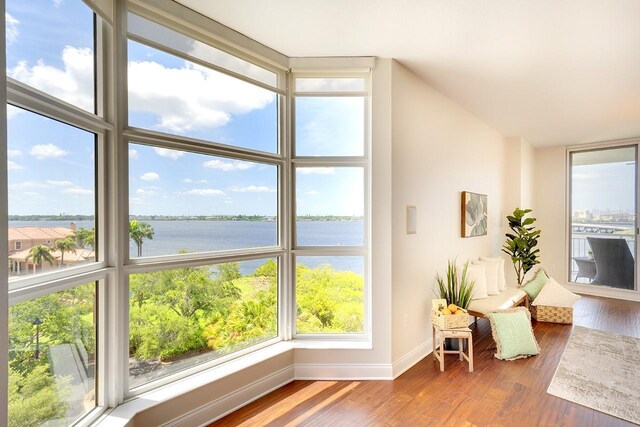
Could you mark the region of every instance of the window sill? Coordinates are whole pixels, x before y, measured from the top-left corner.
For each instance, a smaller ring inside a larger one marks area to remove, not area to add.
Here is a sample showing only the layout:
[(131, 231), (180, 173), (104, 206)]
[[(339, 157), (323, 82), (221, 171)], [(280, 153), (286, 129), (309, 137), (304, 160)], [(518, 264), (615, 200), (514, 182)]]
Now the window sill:
[(248, 368), (256, 364), (291, 350), (298, 349), (368, 350), (373, 348), (371, 341), (335, 340), (325, 340), (318, 338), (312, 339), (298, 339), (274, 344), (215, 367), (181, 379), (137, 396), (102, 415), (95, 423), (96, 426), (125, 427), (139, 413), (160, 403), (189, 392), (207, 384), (211, 383)]

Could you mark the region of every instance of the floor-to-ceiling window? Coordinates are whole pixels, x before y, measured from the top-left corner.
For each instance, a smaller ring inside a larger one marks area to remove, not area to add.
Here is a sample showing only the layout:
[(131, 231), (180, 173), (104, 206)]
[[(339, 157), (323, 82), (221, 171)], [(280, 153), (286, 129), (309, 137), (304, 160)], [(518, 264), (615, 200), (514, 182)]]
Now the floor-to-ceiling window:
[(103, 116), (100, 102), (103, 93), (97, 82), (101, 75), (96, 64), (102, 64), (104, 48), (96, 34), (104, 29), (105, 23), (83, 1), (47, 2), (31, 2), (7, 0), (5, 17), (8, 97), (7, 118), (8, 264), (9, 304), (8, 327), (9, 331), (8, 354), (8, 416), (10, 426), (65, 425), (78, 421), (94, 411), (101, 398), (96, 378), (103, 360), (98, 335), (103, 325), (103, 304), (98, 298), (107, 278), (98, 241), (104, 238), (104, 226), (95, 219), (102, 208), (100, 200), (104, 195), (100, 189), (104, 179), (98, 165), (104, 160), (105, 134), (110, 126)]
[(635, 272), (637, 222), (636, 221), (637, 189), (637, 145), (622, 146), (570, 151), (570, 255), (570, 282), (630, 290), (636, 289)]
[(361, 340), (368, 336), (368, 207), (369, 73), (362, 70), (290, 75), (287, 68), (223, 43), (204, 30), (176, 26), (171, 18), (151, 13), (138, 2), (128, 11), (108, 1), (75, 0), (31, 2), (7, 0), (8, 141), (7, 146), (9, 329), (9, 425), (62, 425), (89, 421), (103, 410), (144, 392), (297, 335)]

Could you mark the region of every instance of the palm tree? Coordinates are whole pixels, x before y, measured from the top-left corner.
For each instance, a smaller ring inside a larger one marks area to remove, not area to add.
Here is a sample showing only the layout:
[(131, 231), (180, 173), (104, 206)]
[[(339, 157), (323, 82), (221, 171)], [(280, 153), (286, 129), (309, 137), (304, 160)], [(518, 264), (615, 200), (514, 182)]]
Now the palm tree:
[(137, 251), (138, 257), (142, 257), (142, 249), (143, 239), (153, 239), (154, 232), (153, 228), (149, 223), (143, 222), (139, 222), (135, 219), (130, 221), (130, 230), (129, 228), (130, 238), (137, 244)]
[(72, 237), (76, 240), (76, 245), (82, 247), (90, 246), (94, 251), (95, 239), (95, 227), (89, 230), (90, 229), (81, 228), (78, 230), (73, 231)]
[(36, 274), (36, 266), (38, 265), (42, 268), (43, 261), (46, 261), (53, 265), (53, 256), (49, 247), (41, 245), (36, 245), (29, 250), (29, 254), (25, 260), (33, 259), (34, 267), (33, 273)]
[(61, 260), (60, 265), (63, 266), (64, 264), (64, 255), (67, 251), (71, 252), (76, 253), (76, 243), (72, 237), (69, 236), (63, 239), (56, 240), (53, 247), (61, 252)]

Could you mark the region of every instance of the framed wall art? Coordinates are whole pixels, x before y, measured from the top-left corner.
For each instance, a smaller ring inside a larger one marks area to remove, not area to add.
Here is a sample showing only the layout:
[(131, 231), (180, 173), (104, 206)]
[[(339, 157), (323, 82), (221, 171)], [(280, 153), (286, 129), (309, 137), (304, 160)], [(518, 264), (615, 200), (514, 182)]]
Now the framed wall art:
[(462, 193), (461, 226), (461, 231), (462, 237), (472, 237), (486, 235), (487, 233), (487, 195), (464, 191)]

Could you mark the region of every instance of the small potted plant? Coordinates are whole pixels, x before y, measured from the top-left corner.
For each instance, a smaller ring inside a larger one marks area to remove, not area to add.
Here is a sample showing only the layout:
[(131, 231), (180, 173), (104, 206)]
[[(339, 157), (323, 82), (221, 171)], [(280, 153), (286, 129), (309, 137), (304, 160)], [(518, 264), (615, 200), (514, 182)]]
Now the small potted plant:
[[(458, 275), (458, 268), (455, 261), (448, 260), (446, 274), (444, 278), (436, 273), (436, 281), (439, 288), (433, 292), (438, 298), (446, 300), (447, 307), (453, 305), (458, 308), (466, 310), (473, 299), (475, 282), (470, 280), (467, 275), (468, 262), (465, 263), (462, 269), (462, 273)], [(446, 339), (445, 347), (453, 349), (457, 346), (457, 340)]]

